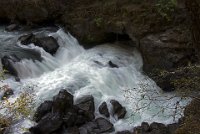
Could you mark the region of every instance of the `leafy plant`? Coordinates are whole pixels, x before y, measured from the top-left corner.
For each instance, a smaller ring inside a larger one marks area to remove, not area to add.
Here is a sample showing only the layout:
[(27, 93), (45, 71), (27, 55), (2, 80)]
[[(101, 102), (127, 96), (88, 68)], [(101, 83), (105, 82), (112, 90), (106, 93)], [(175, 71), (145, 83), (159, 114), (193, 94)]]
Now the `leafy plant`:
[(157, 11), (161, 16), (165, 18), (169, 21), (171, 20), (172, 14), (175, 10), (175, 8), (177, 4), (177, 0), (158, 0), (156, 6)]
[(100, 27), (103, 21), (103, 19), (99, 17), (100, 18), (95, 18), (95, 20), (94, 20), (97, 26)]

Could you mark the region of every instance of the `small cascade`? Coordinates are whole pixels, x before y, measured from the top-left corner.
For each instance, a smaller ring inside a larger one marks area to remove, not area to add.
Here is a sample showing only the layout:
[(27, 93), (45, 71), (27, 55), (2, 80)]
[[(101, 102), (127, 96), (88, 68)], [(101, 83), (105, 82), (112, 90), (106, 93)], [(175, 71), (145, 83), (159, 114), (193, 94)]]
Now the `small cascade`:
[[(34, 103), (36, 107), (44, 101), (46, 100), (50, 100), (62, 89), (67, 89), (75, 98), (74, 102), (79, 98), (85, 95), (92, 95), (95, 100), (95, 107), (97, 108), (105, 100), (109, 105), (110, 99), (116, 99), (127, 109), (127, 113), (124, 119), (116, 120), (111, 117), (110, 121), (114, 124), (116, 131), (127, 129), (130, 129), (140, 124), (145, 121), (151, 123), (151, 122), (172, 123), (177, 121), (183, 115), (183, 108), (189, 101), (189, 99), (183, 99), (177, 96), (173, 93), (165, 93), (157, 86), (155, 82), (143, 74), (142, 69), (143, 63), (141, 55), (134, 47), (117, 44), (105, 44), (97, 46), (91, 49), (86, 50), (79, 44), (77, 40), (68, 33), (67, 35), (61, 28), (56, 32), (46, 34), (49, 36), (53, 36), (58, 42), (59, 46), (60, 46), (55, 55), (50, 55), (41, 48), (31, 44), (24, 46), (18, 42), (17, 46), (22, 48), (36, 51), (40, 53), (42, 58), (42, 61), (30, 59), (24, 59), (14, 65), (21, 79), (21, 83), (15, 82), (11, 79), (6, 79), (4, 82), (8, 84), (14, 90), (15, 94), (12, 99), (18, 96), (19, 93), (29, 89), (25, 88), (32, 86), (31, 91), (30, 91), (34, 96)], [(25, 121), (23, 120), (14, 127), (13, 132), (21, 133), (18, 128), (23, 125)], [(100, 116), (97, 109), (96, 110), (96, 115)], [(110, 105), (108, 109), (111, 109)], [(179, 103), (178, 108), (177, 103)]]

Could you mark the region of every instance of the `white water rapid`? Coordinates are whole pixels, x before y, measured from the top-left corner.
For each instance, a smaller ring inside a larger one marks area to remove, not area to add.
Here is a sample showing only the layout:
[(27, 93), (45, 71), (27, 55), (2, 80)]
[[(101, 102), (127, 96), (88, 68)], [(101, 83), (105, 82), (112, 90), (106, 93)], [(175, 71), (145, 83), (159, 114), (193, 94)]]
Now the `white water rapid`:
[[(91, 95), (95, 98), (96, 115), (100, 116), (97, 110), (99, 105), (105, 100), (108, 104), (111, 99), (117, 99), (122, 105), (126, 107), (127, 111), (125, 118), (117, 121), (114, 117), (110, 117), (110, 121), (114, 124), (116, 131), (130, 129), (141, 124), (141, 122), (158, 122), (167, 124), (175, 122), (180, 118), (183, 112), (183, 107), (188, 103), (189, 99), (183, 99), (178, 97), (173, 93), (164, 93), (155, 83), (155, 82), (143, 74), (142, 69), (143, 64), (141, 54), (134, 48), (129, 46), (125, 46), (117, 44), (103, 44), (87, 50), (80, 46), (77, 40), (69, 34), (66, 33), (61, 29), (56, 32), (46, 32), (47, 35), (55, 37), (58, 41), (60, 47), (55, 55), (53, 56), (49, 54), (42, 49), (31, 44), (27, 46), (22, 46), (19, 41), (16, 46), (28, 49), (33, 49), (41, 53), (43, 61), (34, 61), (29, 59), (25, 59), (15, 65), (21, 79), (21, 82), (17, 82), (12, 78), (5, 79), (1, 84), (8, 84), (14, 91), (14, 95), (9, 100), (11, 101), (18, 97), (20, 93), (24, 92), (25, 90), (29, 92), (33, 95), (34, 102), (36, 107), (45, 100), (51, 100), (53, 96), (58, 94), (59, 90), (66, 89), (75, 96), (75, 100), (85, 95)], [(12, 133), (17, 134), (23, 133), (24, 130), (34, 124), (28, 118), (24, 118), (17, 122), (13, 126)], [(120, 67), (118, 68), (111, 68), (108, 63), (110, 61)]]

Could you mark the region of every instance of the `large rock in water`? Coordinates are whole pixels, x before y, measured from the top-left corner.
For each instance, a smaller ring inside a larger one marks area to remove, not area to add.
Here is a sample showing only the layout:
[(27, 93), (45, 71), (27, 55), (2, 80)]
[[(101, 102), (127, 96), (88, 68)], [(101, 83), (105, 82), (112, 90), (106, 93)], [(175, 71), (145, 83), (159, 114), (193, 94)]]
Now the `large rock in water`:
[(153, 122), (153, 123), (149, 125), (148, 123), (144, 122), (141, 124), (142, 125), (135, 128), (134, 129), (134, 133), (132, 134), (174, 134), (179, 125), (177, 123), (171, 124), (170, 124), (166, 126), (165, 125), (161, 123)]
[(41, 120), (43, 116), (44, 117), (47, 113), (50, 113), (52, 109), (53, 103), (52, 101), (46, 101), (44, 102), (38, 107), (34, 116), (34, 120), (37, 122)]
[(3, 69), (7, 71), (11, 74), (15, 76), (19, 76), (18, 75), (17, 71), (14, 66), (15, 63), (20, 61), (20, 59), (15, 55), (12, 55), (8, 56), (4, 56), (1, 60), (3, 67)]
[(73, 107), (73, 95), (72, 95), (65, 90), (61, 90), (58, 95), (54, 96), (53, 101), (52, 112), (54, 113), (58, 113), (63, 114), (70, 109), (74, 108)]
[(113, 125), (110, 121), (103, 118), (99, 118), (95, 119), (94, 111), (95, 113), (94, 98), (91, 96), (84, 96), (84, 97), (77, 100), (77, 104), (75, 106), (73, 103), (73, 95), (72, 95), (65, 90), (61, 90), (57, 95), (53, 97), (53, 101), (46, 101), (39, 106), (36, 111), (34, 119), (39, 123), (35, 126), (29, 129), (32, 134), (62, 134), (63, 132), (71, 134), (90, 134), (109, 133), (114, 131), (114, 129)]
[(113, 108), (113, 115), (117, 116), (118, 119), (120, 119), (124, 118), (127, 112), (124, 106), (123, 108), (122, 106), (119, 102), (115, 100), (111, 100), (110, 103), (112, 104)]
[(113, 124), (111, 123), (107, 120), (103, 118), (98, 118), (94, 121), (97, 123), (99, 130), (98, 128), (97, 132), (102, 133), (107, 133), (115, 131), (114, 130)]
[(62, 118), (59, 113), (50, 113), (48, 114), (39, 121), (39, 123), (35, 126), (31, 128), (30, 127), (30, 132), (34, 134), (49, 134), (61, 128), (63, 122)]
[(36, 37), (34, 34), (30, 33), (31, 34), (24, 35), (19, 38), (19, 42), (20, 40), (23, 45), (27, 45), (31, 43), (35, 43), (33, 44), (42, 48), (47, 52), (53, 55), (54, 54), (55, 54), (59, 47), (57, 40), (51, 36), (47, 37)]
[(99, 106), (99, 110), (100, 114), (101, 114), (108, 118), (110, 115), (109, 110), (108, 112), (108, 108), (106, 102), (104, 102)]
[(78, 100), (76, 106), (82, 110), (83, 110), (84, 114), (84, 115), (87, 119), (89, 121), (93, 120), (95, 116), (94, 115), (95, 108), (94, 104), (94, 100), (93, 96), (86, 96)]

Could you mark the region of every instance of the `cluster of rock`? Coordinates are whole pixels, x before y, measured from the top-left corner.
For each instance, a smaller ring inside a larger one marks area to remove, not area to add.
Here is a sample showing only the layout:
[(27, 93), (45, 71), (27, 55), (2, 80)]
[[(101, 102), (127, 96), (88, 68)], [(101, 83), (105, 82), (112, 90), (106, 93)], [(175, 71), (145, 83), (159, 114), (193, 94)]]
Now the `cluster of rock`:
[(176, 130), (179, 126), (179, 124), (177, 123), (166, 125), (165, 125), (161, 123), (154, 122), (150, 124), (149, 124), (145, 122), (144, 122), (141, 124), (142, 125), (135, 128), (134, 127), (134, 131), (133, 134), (174, 134)]
[[(59, 47), (59, 45), (56, 39), (51, 36), (43, 37), (37, 36), (39, 35), (34, 35), (33, 33), (29, 33), (31, 34), (24, 35), (19, 38), (19, 42), (20, 41), (22, 45), (28, 45), (32, 43), (34, 43), (34, 45), (42, 48), (47, 52), (53, 55), (54, 54), (55, 54)], [(17, 56), (18, 55), (12, 54), (10, 55), (5, 55), (5, 56), (1, 58), (2, 66), (3, 64), (3, 69), (8, 71), (8, 73), (12, 74), (14, 76), (18, 77), (18, 75), (17, 71), (13, 65), (17, 62), (20, 62), (22, 59)], [(35, 54), (39, 56), (38, 60), (42, 60), (39, 52), (35, 52)], [(33, 49), (32, 51), (34, 51)]]
[(95, 119), (95, 113), (94, 98), (91, 96), (86, 96), (80, 99), (78, 99), (76, 104), (74, 104), (73, 99), (73, 95), (72, 95), (65, 90), (61, 90), (58, 95), (54, 96), (52, 101), (46, 101), (43, 103), (38, 107), (34, 116), (34, 120), (38, 123), (37, 125), (30, 128), (29, 131), (31, 132), (26, 132), (26, 134), (60, 134), (64, 132), (66, 133), (73, 134), (87, 134), (110, 133), (115, 131), (115, 130), (112, 123), (107, 119), (108, 117), (113, 116), (117, 118), (118, 119), (123, 119), (126, 114), (126, 110), (118, 101), (114, 100), (111, 101), (111, 102), (113, 109), (111, 113), (109, 111), (106, 102), (104, 102), (100, 105), (99, 110), (99, 111), (102, 115), (102, 117), (96, 117)]

